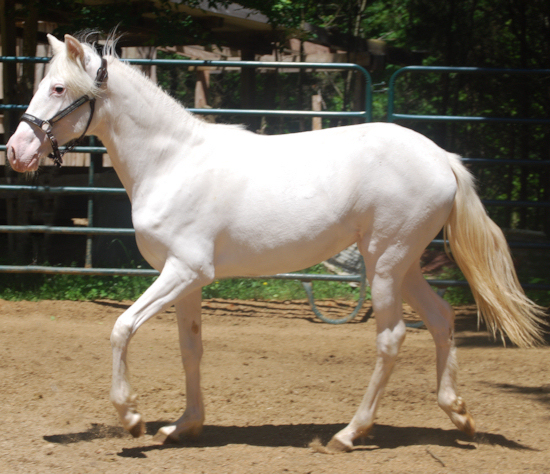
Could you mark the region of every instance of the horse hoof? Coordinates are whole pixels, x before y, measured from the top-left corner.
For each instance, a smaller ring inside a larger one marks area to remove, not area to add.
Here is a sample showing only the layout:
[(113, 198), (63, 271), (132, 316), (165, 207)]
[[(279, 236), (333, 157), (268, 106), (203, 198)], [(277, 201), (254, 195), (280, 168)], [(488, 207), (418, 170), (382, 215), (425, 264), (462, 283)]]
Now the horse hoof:
[(451, 419), (458, 429), (466, 434), (471, 437), (474, 437), (476, 433), (476, 427), (475, 422), (473, 418), (467, 409), (466, 405), (464, 401), (461, 397), (458, 397), (453, 404), (450, 415), (451, 415)]
[(352, 451), (353, 447), (354, 446), (349, 446), (345, 444), (339, 440), (334, 437), (329, 441), (329, 442), (326, 447), (327, 453), (334, 454), (335, 454)]
[(139, 438), (145, 434), (145, 425), (143, 421), (141, 421), (132, 427), (128, 429), (129, 433), (135, 438)]
[(179, 442), (179, 438), (175, 438), (169, 435), (171, 434), (167, 432), (167, 427), (163, 427), (165, 428), (160, 428), (154, 436), (153, 438), (153, 442), (160, 445), (167, 444), (172, 444), (177, 443)]
[(476, 432), (476, 425), (474, 420), (472, 416), (468, 413), (465, 415), (465, 419), (461, 427), (459, 427), (460, 430), (469, 436), (473, 438), (475, 436)]

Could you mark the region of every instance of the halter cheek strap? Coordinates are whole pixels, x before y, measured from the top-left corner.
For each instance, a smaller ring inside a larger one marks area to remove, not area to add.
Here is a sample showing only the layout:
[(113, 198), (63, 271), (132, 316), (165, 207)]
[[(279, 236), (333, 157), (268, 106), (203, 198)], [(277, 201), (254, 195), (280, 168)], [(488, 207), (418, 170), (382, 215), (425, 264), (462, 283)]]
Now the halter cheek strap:
[[(84, 95), (75, 101), (48, 120), (44, 120), (36, 117), (30, 114), (24, 113), (21, 118), (21, 121), (24, 121), (39, 128), (45, 133), (49, 140), (52, 147), (52, 153), (48, 155), (54, 162), (57, 167), (61, 167), (63, 162), (62, 158), (65, 153), (72, 151), (85, 135), (92, 121), (95, 109), (95, 97), (90, 98), (88, 95)], [(86, 102), (90, 102), (90, 114), (85, 129), (79, 138), (72, 141), (70, 145), (66, 147), (63, 151), (59, 150), (58, 142), (52, 132), (53, 125), (77, 109)], [(97, 72), (95, 81), (97, 88), (105, 81), (108, 76), (107, 69), (107, 63), (106, 58), (102, 58), (100, 67)]]

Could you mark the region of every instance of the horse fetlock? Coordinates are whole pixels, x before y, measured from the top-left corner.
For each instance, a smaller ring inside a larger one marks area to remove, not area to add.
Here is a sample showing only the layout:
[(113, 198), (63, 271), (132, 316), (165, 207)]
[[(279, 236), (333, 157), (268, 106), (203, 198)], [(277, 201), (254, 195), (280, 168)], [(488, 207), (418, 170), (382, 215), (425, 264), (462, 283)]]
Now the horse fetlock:
[(119, 415), (119, 417), (124, 428), (132, 434), (132, 436), (137, 437), (142, 436), (145, 432), (145, 428), (140, 414), (139, 414), (135, 405), (135, 397), (131, 397), (130, 403), (118, 403), (112, 399), (112, 401)]
[(456, 413), (460, 415), (466, 415), (468, 412), (465, 401), (461, 397), (457, 397), (453, 403), (451, 407), (451, 410), (455, 413)]

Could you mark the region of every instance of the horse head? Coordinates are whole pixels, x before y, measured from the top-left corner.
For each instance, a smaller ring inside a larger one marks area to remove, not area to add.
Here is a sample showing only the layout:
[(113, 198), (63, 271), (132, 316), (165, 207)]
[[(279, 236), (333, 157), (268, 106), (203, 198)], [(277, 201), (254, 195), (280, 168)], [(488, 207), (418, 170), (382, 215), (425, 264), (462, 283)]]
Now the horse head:
[[(35, 171), (38, 167), (42, 158), (50, 155), (59, 166), (62, 154), (57, 147), (85, 135), (89, 130), (93, 130), (93, 115), (95, 103), (106, 75), (106, 62), (89, 46), (82, 44), (70, 35), (65, 35), (65, 42), (60, 41), (49, 34), (48, 39), (54, 54), (48, 73), (41, 82), (19, 126), (7, 144), (7, 154), (9, 162), (13, 169), (18, 172)], [(90, 107), (82, 106), (89, 101)]]

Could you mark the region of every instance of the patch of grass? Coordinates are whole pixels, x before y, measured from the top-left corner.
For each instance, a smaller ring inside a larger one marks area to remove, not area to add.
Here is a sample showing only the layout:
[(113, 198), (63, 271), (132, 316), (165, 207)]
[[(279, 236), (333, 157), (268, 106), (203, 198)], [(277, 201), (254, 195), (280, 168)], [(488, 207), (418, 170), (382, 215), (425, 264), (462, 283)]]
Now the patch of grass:
[[(118, 301), (127, 300), (134, 301), (155, 281), (156, 277), (126, 276), (47, 275), (37, 274), (0, 274), (0, 299), (37, 301), (42, 300), (61, 300), (88, 301), (100, 299), (109, 299)], [(203, 298), (279, 300), (305, 299), (306, 295), (299, 281), (266, 279), (229, 279), (217, 280), (203, 288)], [(333, 299), (358, 300), (359, 289), (342, 282), (328, 282), (314, 281), (313, 286), (315, 299)], [(452, 305), (474, 304), (474, 300), (469, 287), (448, 287), (443, 298)], [(550, 290), (529, 290), (526, 295), (541, 306), (550, 306)], [(464, 280), (461, 271), (455, 268), (449, 268), (437, 277), (443, 279)], [(319, 264), (303, 271), (305, 273), (324, 274), (328, 273), (323, 265)], [(548, 283), (535, 278), (529, 283)], [(370, 299), (370, 288), (367, 288), (367, 299)]]
[[(281, 280), (267, 279), (263, 280), (249, 279), (229, 279), (225, 280), (218, 280), (203, 288), (203, 298), (210, 298), (275, 300), (302, 299), (306, 297), (300, 281), (290, 280)], [(314, 294), (316, 299), (339, 299), (358, 300), (359, 289), (342, 282), (328, 281), (329, 282), (314, 281), (313, 286)], [(309, 268), (299, 273), (324, 274), (328, 273), (323, 265), (319, 264)]]
[[(541, 306), (546, 307), (550, 307), (550, 291), (546, 290), (527, 290), (526, 293), (527, 296)], [(550, 282), (545, 278), (540, 278), (534, 277), (529, 280), (529, 284), (543, 284), (547, 285)]]
[[(122, 300), (135, 300), (152, 284), (156, 277), (127, 276), (110, 276), (19, 274), (0, 274), (0, 299), (37, 301), (46, 299), (53, 300), (66, 300), (81, 301), (101, 299)], [(306, 297), (300, 282), (291, 280), (226, 279), (228, 280), (218, 280), (203, 288), (203, 298), (277, 300), (302, 299)], [(359, 290), (346, 283), (338, 282), (313, 282), (315, 298), (320, 299), (358, 299)], [(317, 265), (304, 271), (308, 273), (328, 273), (323, 265)]]
[(22, 300), (35, 301), (47, 299), (52, 300), (66, 300), (81, 301), (101, 299), (124, 300), (136, 300), (150, 285), (156, 277), (105, 276), (68, 275), (12, 274), (1, 274), (0, 279), (0, 298), (7, 300)]

